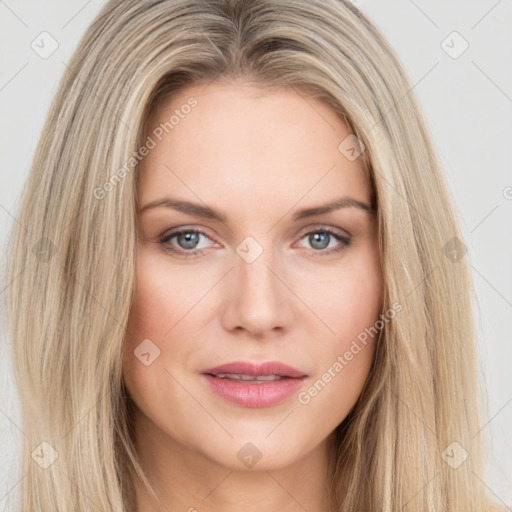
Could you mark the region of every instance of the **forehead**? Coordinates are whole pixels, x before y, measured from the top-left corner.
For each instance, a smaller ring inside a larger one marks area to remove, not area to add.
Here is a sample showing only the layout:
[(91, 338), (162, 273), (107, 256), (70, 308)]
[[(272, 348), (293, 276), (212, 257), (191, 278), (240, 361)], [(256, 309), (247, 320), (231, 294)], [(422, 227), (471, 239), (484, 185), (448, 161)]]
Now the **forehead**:
[[(212, 197), (221, 195), (227, 200), (248, 199), (260, 195), (268, 199), (275, 197), (287, 203), (297, 200), (306, 193), (311, 198), (325, 198), (325, 194), (340, 195), (335, 191), (356, 193), (362, 201), (368, 199), (370, 191), (361, 158), (351, 161), (337, 148), (350, 134), (350, 129), (329, 105), (297, 88), (261, 88), (243, 81), (225, 80), (209, 84), (199, 84), (182, 89), (158, 104), (148, 119), (146, 134), (154, 139), (156, 145), (139, 164), (139, 192), (143, 199), (151, 200), (164, 191), (184, 191), (188, 196), (192, 192)], [(161, 140), (153, 134), (160, 128), (157, 132)]]

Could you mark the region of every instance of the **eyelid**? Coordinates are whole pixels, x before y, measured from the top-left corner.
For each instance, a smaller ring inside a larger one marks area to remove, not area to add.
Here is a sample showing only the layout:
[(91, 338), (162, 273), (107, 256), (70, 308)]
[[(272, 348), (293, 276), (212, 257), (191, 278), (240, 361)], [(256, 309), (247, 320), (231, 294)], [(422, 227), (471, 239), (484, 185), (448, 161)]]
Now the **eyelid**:
[(338, 241), (338, 245), (329, 249), (316, 250), (314, 249), (303, 248), (315, 257), (327, 257), (340, 253), (352, 243), (352, 235), (346, 231), (330, 225), (320, 224), (307, 226), (298, 237), (297, 243), (301, 241), (306, 236), (313, 233), (322, 232), (327, 233)]
[(316, 224), (309, 225), (301, 229), (298, 234), (303, 233), (301, 238), (312, 231), (328, 231), (336, 234), (340, 236), (349, 239), (353, 236), (349, 232), (345, 230), (331, 225), (318, 223)]
[[(328, 224), (316, 223), (304, 227), (294, 236), (299, 236), (302, 232), (301, 238), (310, 233), (310, 231), (315, 230), (321, 231), (324, 230), (333, 232), (343, 237), (351, 239), (352, 235), (348, 231)], [(161, 235), (160, 235), (159, 239), (171, 237), (184, 231), (189, 232), (197, 232), (204, 235), (211, 240), (215, 241), (214, 237), (209, 234), (207, 229), (202, 226), (192, 225), (183, 225), (168, 230)]]
[[(314, 224), (303, 227), (295, 237), (298, 237), (297, 242), (300, 242), (303, 238), (309, 234), (317, 232), (325, 232), (337, 239), (339, 243), (345, 244), (340, 248), (338, 247), (334, 248), (319, 250), (304, 248), (303, 249), (308, 250), (314, 254), (319, 256), (332, 254), (341, 251), (351, 243), (352, 239), (352, 235), (346, 231), (334, 226), (323, 224)], [(176, 236), (185, 233), (195, 233), (203, 236), (207, 238), (217, 245), (220, 243), (208, 234), (206, 229), (202, 227), (184, 225), (169, 230), (159, 237), (158, 241), (162, 246)], [(208, 249), (197, 249), (188, 251), (180, 248), (172, 247), (163, 248), (165, 251), (187, 257), (197, 256), (202, 254)]]
[[(209, 235), (206, 229), (202, 227), (194, 227), (184, 225), (186, 226), (182, 226), (170, 229), (159, 237), (158, 238), (158, 242), (162, 244), (167, 242), (174, 237), (184, 233), (196, 233), (201, 236), (203, 236), (213, 242), (214, 244), (221, 245), (220, 243), (216, 241), (213, 237)], [(175, 251), (168, 249), (172, 252), (178, 252), (183, 251), (184, 254), (197, 254), (201, 253), (206, 249), (202, 249), (186, 251), (182, 249), (176, 248)]]

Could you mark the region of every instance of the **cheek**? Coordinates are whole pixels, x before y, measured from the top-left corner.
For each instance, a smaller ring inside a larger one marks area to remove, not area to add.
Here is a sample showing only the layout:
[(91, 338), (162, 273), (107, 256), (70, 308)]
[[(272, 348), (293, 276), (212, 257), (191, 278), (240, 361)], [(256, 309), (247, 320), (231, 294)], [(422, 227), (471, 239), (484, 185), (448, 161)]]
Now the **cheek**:
[(143, 353), (150, 352), (151, 367), (159, 367), (164, 357), (163, 349), (165, 340), (169, 337), (167, 334), (186, 312), (187, 300), (178, 290), (182, 290), (175, 275), (171, 279), (160, 261), (149, 253), (142, 250), (138, 255), (134, 300), (131, 307), (125, 335), (123, 350), (123, 366), (125, 374), (134, 370), (132, 377), (149, 374), (145, 371), (146, 367), (135, 356), (134, 351), (140, 351), (139, 346), (144, 342), (146, 348)]
[[(218, 278), (207, 268), (197, 272), (183, 271), (169, 265), (168, 256), (152, 248), (141, 247), (138, 253), (134, 299), (130, 310), (123, 347), (123, 374), (129, 377), (126, 381), (132, 395), (142, 397), (161, 389), (169, 389), (169, 376), (165, 369), (184, 374), (191, 369), (187, 366), (191, 353), (198, 349), (198, 344), (188, 341), (201, 339), (203, 323), (200, 322), (205, 318), (203, 300)], [(148, 366), (144, 366), (142, 354), (151, 354), (145, 357)], [(176, 370), (176, 361), (181, 363)]]
[(337, 305), (331, 309), (330, 314), (333, 324), (333, 330), (345, 339), (356, 337), (366, 328), (372, 325), (378, 320), (382, 307), (382, 297), (381, 282), (378, 275), (370, 274), (361, 272), (361, 274), (354, 272), (350, 277), (346, 279), (337, 287), (337, 291), (333, 292), (332, 303)]
[(326, 425), (328, 430), (334, 428), (345, 418), (356, 402), (367, 379), (374, 356), (378, 335), (375, 325), (382, 312), (382, 282), (381, 273), (378, 265), (361, 264), (352, 266), (329, 283), (320, 284), (315, 293), (315, 297), (318, 315), (331, 330), (323, 329), (326, 334), (318, 342), (312, 355), (317, 361), (315, 377), (307, 388), (299, 394), (298, 400), (310, 414), (313, 408), (317, 417)]
[(170, 270), (166, 260), (167, 256), (148, 249), (140, 249), (138, 257), (135, 296), (131, 309), (127, 327), (128, 335), (126, 341), (133, 344), (140, 339), (149, 338), (163, 342), (171, 337), (170, 333), (200, 299), (207, 289), (209, 281), (196, 275), (192, 286), (189, 278), (186, 273), (181, 273), (175, 269)]
[(363, 251), (327, 279), (320, 280), (314, 288), (314, 294), (310, 296), (312, 309), (329, 329), (322, 327), (323, 337), (316, 343), (314, 357), (318, 360), (316, 379), (299, 399), (302, 404), (313, 402), (318, 414), (324, 415), (324, 421), (337, 423), (343, 419), (355, 403), (368, 376), (374, 356), (378, 335), (375, 325), (382, 312), (382, 304), (383, 284), (377, 248), (367, 251)]
[(329, 277), (321, 280), (315, 280), (315, 286), (310, 288), (308, 303), (312, 309), (323, 322), (326, 327), (321, 330), (324, 334), (326, 353), (332, 353), (332, 349), (343, 350), (350, 345), (351, 341), (367, 328), (374, 325), (382, 311), (383, 282), (380, 267), (377, 259), (372, 252), (359, 255), (357, 262), (348, 264), (334, 273), (330, 273)]
[[(183, 291), (178, 272), (170, 273), (166, 267), (164, 259), (148, 250), (140, 249), (138, 255), (136, 274), (135, 293), (128, 320), (123, 348), (123, 372), (127, 389), (139, 408), (150, 418), (158, 415), (162, 405), (172, 398), (172, 377), (165, 371), (169, 366), (169, 362), (176, 358), (180, 359), (180, 349), (184, 344), (177, 343), (171, 347), (168, 343), (180, 328), (180, 321), (191, 307), (194, 296)], [(171, 401), (179, 398), (174, 397)]]

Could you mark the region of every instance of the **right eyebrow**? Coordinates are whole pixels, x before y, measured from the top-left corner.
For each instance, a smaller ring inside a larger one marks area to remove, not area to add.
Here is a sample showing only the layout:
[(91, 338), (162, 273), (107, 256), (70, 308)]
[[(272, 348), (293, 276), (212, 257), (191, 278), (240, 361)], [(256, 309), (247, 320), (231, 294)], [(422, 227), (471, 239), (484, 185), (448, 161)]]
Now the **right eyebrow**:
[(219, 212), (213, 210), (206, 205), (202, 205), (188, 201), (174, 199), (172, 198), (166, 197), (154, 201), (145, 205), (139, 210), (139, 214), (147, 210), (162, 207), (171, 208), (186, 214), (209, 219), (217, 220), (223, 223), (226, 223), (227, 219), (225, 215)]

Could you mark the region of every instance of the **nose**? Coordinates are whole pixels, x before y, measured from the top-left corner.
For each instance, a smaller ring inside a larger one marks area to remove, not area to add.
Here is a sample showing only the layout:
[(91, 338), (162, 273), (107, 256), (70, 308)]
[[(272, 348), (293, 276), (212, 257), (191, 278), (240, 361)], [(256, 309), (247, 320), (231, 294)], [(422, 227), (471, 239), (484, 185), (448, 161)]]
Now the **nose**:
[(253, 336), (260, 337), (276, 332), (286, 330), (292, 325), (294, 293), (287, 287), (287, 273), (279, 269), (283, 268), (273, 260), (270, 249), (265, 249), (255, 261), (249, 262), (236, 254), (235, 258), (234, 269), (230, 272), (229, 281), (225, 283), (229, 299), (225, 303), (222, 320), (224, 328), (228, 330), (244, 330)]

